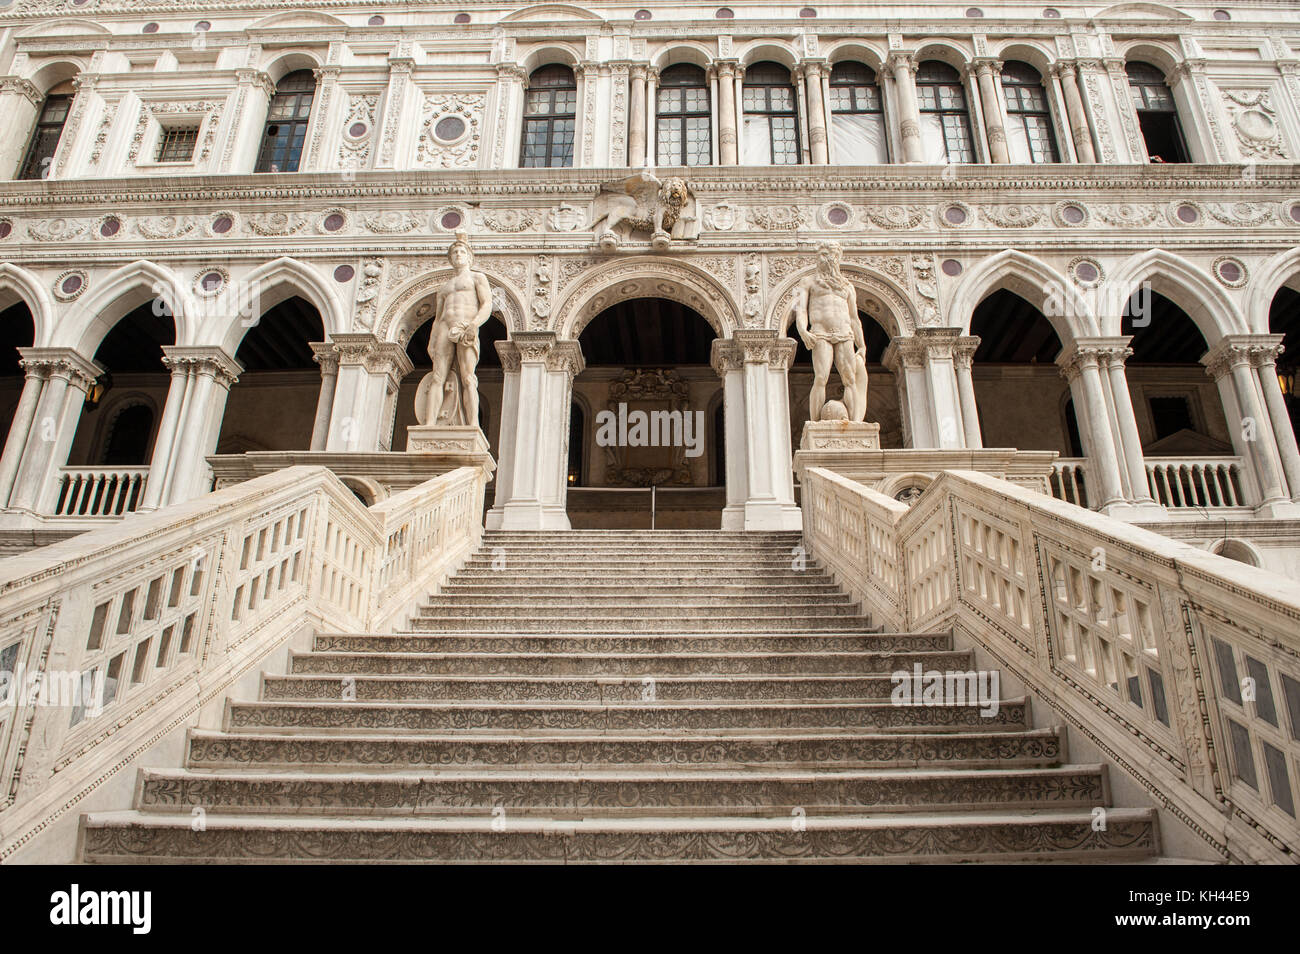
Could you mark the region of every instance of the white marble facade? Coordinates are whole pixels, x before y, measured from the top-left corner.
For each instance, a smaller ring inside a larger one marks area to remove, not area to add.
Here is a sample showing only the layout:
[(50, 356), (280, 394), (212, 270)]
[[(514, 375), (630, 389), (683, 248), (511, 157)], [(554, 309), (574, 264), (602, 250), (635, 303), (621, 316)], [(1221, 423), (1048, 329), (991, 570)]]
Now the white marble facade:
[[(401, 446), (411, 370), (405, 344), (428, 318), (427, 299), (448, 274), (443, 253), (457, 231), (467, 232), (507, 330), (499, 398), (489, 402), (498, 465), (489, 527), (566, 527), (568, 417), (584, 327), (609, 306), (635, 298), (670, 298), (698, 312), (714, 330), (713, 366), (726, 404), (725, 528), (798, 528), (792, 467), (790, 301), (822, 240), (841, 243), (844, 274), (891, 340), (873, 388), (888, 389), (902, 448), (962, 451), (998, 443), (1063, 453), (1056, 407), (1034, 419), (1033, 405), (1072, 396), (1092, 507), (1145, 523), (1175, 522), (1193, 540), (1203, 513), (1178, 513), (1154, 499), (1143, 450), (1144, 410), (1127, 375), (1123, 303), (1144, 283), (1182, 308), (1205, 339), (1207, 375), (1179, 386), (1205, 392), (1206, 424), (1236, 469), (1239, 497), (1223, 510), (1243, 546), (1283, 551), (1300, 542), (1286, 524), (1300, 513), (1300, 458), (1275, 368), (1282, 336), (1270, 332), (1269, 308), (1282, 286), (1300, 287), (1300, 36), (1292, 12), (1274, 4), (899, 3), (721, 7), (683, 4), (354, 4), (17, 0), (0, 10), (0, 174), (0, 307), (26, 304), (34, 330), (6, 399), (13, 416), (0, 465), (4, 527), (49, 526), (103, 337), (131, 310), (154, 300), (175, 324), (154, 415), (142, 510), (204, 494), (227, 403), (243, 371), (234, 355), (259, 314), (296, 295), (318, 312), (325, 340), (313, 343), (321, 375), (294, 383), (311, 441), (284, 450), (380, 452)], [(695, 219), (663, 248), (637, 233), (612, 252), (600, 249), (589, 226), (599, 185), (644, 167), (686, 179)], [(1029, 385), (975, 363), (971, 316), (982, 300), (1006, 288), (1045, 313), (1063, 348)], [(1128, 76), (1137, 63), (1163, 77), (1163, 113), (1176, 116), (1188, 162), (1152, 162)], [(289, 151), (268, 153), (273, 106), (304, 84), (310, 105), (284, 121)], [(552, 150), (530, 162), (525, 131), (543, 99), (562, 121), (541, 130)], [(691, 123), (672, 111), (682, 65), (696, 68)], [(47, 156), (32, 149), (53, 97), (65, 113)], [(1025, 111), (1014, 78), (1037, 75), (1037, 110)], [(1264, 560), (1295, 571), (1293, 555)]]

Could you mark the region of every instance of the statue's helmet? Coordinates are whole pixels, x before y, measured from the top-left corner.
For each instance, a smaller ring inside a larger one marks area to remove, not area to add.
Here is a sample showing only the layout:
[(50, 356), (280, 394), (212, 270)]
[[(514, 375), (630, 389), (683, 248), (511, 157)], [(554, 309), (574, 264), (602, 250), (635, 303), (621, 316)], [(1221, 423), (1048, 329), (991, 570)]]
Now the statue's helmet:
[(470, 246), (467, 233), (459, 231), (455, 233), (455, 239), (448, 248), (447, 253), (448, 260), (452, 260), (454, 253), (458, 248), (462, 249), (469, 255), (472, 261), (473, 252)]

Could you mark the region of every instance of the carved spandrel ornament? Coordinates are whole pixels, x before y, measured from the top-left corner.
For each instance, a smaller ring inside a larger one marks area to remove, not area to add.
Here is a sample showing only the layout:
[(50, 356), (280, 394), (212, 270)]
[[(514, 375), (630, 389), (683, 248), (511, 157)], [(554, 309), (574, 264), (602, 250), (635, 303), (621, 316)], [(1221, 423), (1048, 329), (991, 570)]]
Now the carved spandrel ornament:
[(699, 225), (695, 198), (685, 180), (675, 176), (661, 180), (648, 170), (627, 177), (603, 183), (594, 201), (590, 230), (596, 234), (598, 248), (607, 254), (616, 251), (636, 233), (650, 233), (651, 247), (658, 251), (665, 251), (674, 240), (689, 241), (698, 238)]

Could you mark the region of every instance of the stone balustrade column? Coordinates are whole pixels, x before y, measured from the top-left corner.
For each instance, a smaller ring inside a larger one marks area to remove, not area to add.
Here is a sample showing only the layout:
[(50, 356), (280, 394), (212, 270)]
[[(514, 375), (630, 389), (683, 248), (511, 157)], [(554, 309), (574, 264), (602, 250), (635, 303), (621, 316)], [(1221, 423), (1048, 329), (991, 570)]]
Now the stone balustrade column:
[(738, 147), (739, 137), (735, 79), (737, 64), (735, 60), (722, 60), (717, 63), (717, 68), (719, 103), (719, 138), (721, 165), (738, 165)]
[(918, 163), (924, 161), (924, 150), (920, 128), (920, 115), (915, 84), (916, 64), (913, 54), (908, 53), (893, 53), (886, 64), (895, 79), (895, 88), (898, 95), (898, 110), (904, 162)]
[(321, 367), (321, 382), (310, 447), (311, 451), (324, 451), (327, 446), (339, 368), (339, 355), (335, 352), (332, 342), (311, 342), (310, 346), (313, 352), (313, 360)]
[(396, 396), (403, 378), (413, 370), (413, 364), (400, 344), (384, 341), (369, 333), (344, 333), (331, 336), (332, 348), (339, 359), (328, 433), (324, 450), (332, 452), (365, 451), (386, 451), (391, 448)]
[(1056, 361), (1063, 375), (1070, 383), (1086, 457), (1090, 482), (1090, 497), (1100, 492), (1100, 500), (1093, 501), (1098, 509), (1105, 510), (1126, 505), (1118, 453), (1115, 445), (1101, 372), (1098, 348), (1077, 340), (1061, 352)]
[(167, 362), (175, 374), (183, 368), (189, 376), (177, 430), (172, 462), (165, 477), (160, 506), (188, 501), (207, 493), (211, 487), (211, 474), (206, 458), (215, 452), (229, 390), (244, 368), (221, 347), (203, 347), (169, 347), (164, 350)]
[(999, 78), (1000, 62), (991, 58), (982, 58), (974, 61), (973, 68), (977, 78), (985, 128), (989, 145), (991, 159), (995, 163), (1010, 163), (1010, 157), (1005, 128), (1004, 109)]
[(823, 98), (822, 81), (827, 72), (824, 62), (817, 60), (805, 60), (802, 67), (805, 84), (811, 158), (813, 164), (829, 164), (829, 159), (827, 122)]
[(15, 178), (19, 171), (44, 97), (39, 89), (27, 79), (15, 76), (0, 77), (0, 127), (10, 131), (8, 135), (0, 138), (0, 177), (6, 180)]
[(29, 364), (25, 358), (19, 362), (25, 370), (24, 385), (8, 431), (3, 453), (0, 457), (0, 508), (7, 506), (26, 444), (30, 437), (40, 398), (48, 378), (48, 367), (37, 360)]
[(1300, 452), (1277, 374), (1276, 360), (1282, 351), (1282, 336), (1278, 335), (1258, 336), (1262, 339), (1273, 339), (1275, 343), (1271, 344), (1264, 340), (1249, 350), (1250, 358), (1262, 390), (1282, 468), (1292, 500), (1300, 501)]
[(646, 63), (633, 63), (630, 69), (630, 115), (628, 121), (628, 165), (633, 168), (640, 168), (646, 165), (646, 118), (647, 104)]
[(1291, 500), (1286, 488), (1272, 423), (1262, 402), (1262, 394), (1251, 359), (1251, 350), (1276, 341), (1276, 336), (1244, 335), (1224, 335), (1201, 360), (1220, 388), (1236, 454), (1246, 460), (1255, 477), (1264, 507)]
[(66, 463), (87, 393), (104, 369), (71, 348), (19, 348), (25, 371), (42, 375), (46, 380), (38, 398), (9, 500), (9, 508), (49, 515), (57, 499), (60, 468)]
[(1073, 62), (1063, 61), (1053, 67), (1059, 80), (1065, 101), (1067, 119), (1078, 162), (1088, 164), (1096, 163), (1097, 159), (1090, 126), (1083, 102), (1079, 84), (1080, 79)]
[(972, 369), (973, 359), (981, 340), (978, 336), (963, 336), (956, 339), (953, 349), (953, 359), (964, 432), (966, 448), (982, 448), (982, 435), (973, 383)]
[(560, 341), (555, 332), (516, 332), (509, 340), (496, 342), (504, 373), (499, 452), (494, 502), (486, 518), (486, 529), (523, 530), (570, 529), (567, 513), (567, 452), (573, 380), (586, 367), (577, 341)]

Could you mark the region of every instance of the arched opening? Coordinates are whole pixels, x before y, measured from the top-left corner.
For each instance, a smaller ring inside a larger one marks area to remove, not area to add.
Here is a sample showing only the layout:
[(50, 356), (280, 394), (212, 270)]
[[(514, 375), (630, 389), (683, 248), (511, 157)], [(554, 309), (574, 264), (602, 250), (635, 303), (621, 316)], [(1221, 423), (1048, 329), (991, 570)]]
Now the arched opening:
[(976, 159), (965, 90), (957, 70), (948, 64), (937, 60), (929, 60), (920, 64), (916, 76), (916, 86), (921, 125), (921, 131), (925, 160), (936, 164), (959, 163), (974, 163)]
[(1003, 288), (985, 297), (973, 312), (970, 332), (981, 339), (973, 359), (972, 378), (980, 419), (983, 444), (987, 447), (1014, 447), (1027, 450), (1055, 450), (1064, 457), (1075, 456), (1071, 441), (1067, 404), (1070, 388), (1054, 362), (1063, 347), (1060, 337), (1040, 309), (1012, 291)]
[(832, 67), (829, 81), (831, 113), (831, 134), (835, 163), (840, 164), (884, 164), (889, 162), (888, 141), (881, 91), (876, 73), (863, 63), (843, 60)]
[[(881, 364), (881, 359), (890, 342), (890, 336), (883, 323), (867, 311), (859, 310), (858, 314), (866, 341), (868, 362), (868, 385), (866, 421), (879, 424), (881, 447), (900, 448), (904, 445), (901, 413), (893, 374)], [(795, 353), (788, 376), (792, 447), (798, 449), (804, 425), (809, 419), (810, 392), (814, 382), (812, 355), (792, 325), (784, 332), (796, 341)], [(826, 391), (826, 401), (844, 401), (843, 386), (837, 371), (832, 368)], [(860, 290), (858, 296), (860, 300), (868, 297)]]
[(1269, 322), (1270, 333), (1283, 335), (1283, 352), (1277, 362), (1278, 376), (1293, 431), (1300, 436), (1300, 396), (1296, 393), (1300, 384), (1300, 293), (1288, 286), (1283, 286), (1275, 295), (1270, 307)]
[(1130, 93), (1136, 112), (1147, 154), (1151, 162), (1166, 163), (1187, 163), (1190, 159), (1174, 97), (1162, 71), (1149, 63), (1135, 61), (1127, 64)]
[(0, 311), (0, 426), (7, 438), (25, 383), (25, 372), (21, 366), (18, 348), (34, 346), (35, 326), (30, 308), (23, 302), (18, 302)]
[(785, 165), (800, 164), (801, 149), (798, 131), (797, 97), (790, 70), (778, 63), (765, 60), (746, 69), (743, 88), (743, 117), (741, 165)]
[(72, 467), (97, 467), (110, 464), (116, 467), (147, 467), (150, 463), (158, 420), (154, 410), (165, 406), (171, 375), (162, 362), (164, 355), (162, 348), (175, 344), (175, 328), (171, 316), (157, 314), (152, 302), (137, 307), (117, 321), (100, 343), (92, 359), (105, 370), (86, 399), (69, 454), (67, 463)]
[(1199, 360), (1209, 348), (1198, 326), (1182, 308), (1163, 295), (1143, 288), (1128, 300), (1122, 322), (1122, 333), (1132, 335), (1132, 353), (1127, 362), (1126, 372), (1144, 455), (1155, 457), (1232, 455), (1233, 449), (1217, 387)]
[[(569, 485), (567, 509), (572, 527), (601, 529), (650, 528), (653, 486), (655, 528), (719, 529), (725, 498), (715, 427), (705, 410), (721, 400), (722, 382), (709, 363), (714, 330), (697, 311), (671, 300), (638, 298), (611, 305), (587, 324), (579, 338), (586, 369), (574, 380), (574, 404), (590, 407), (590, 418), (584, 415), (580, 455), (586, 466)], [(569, 455), (574, 456), (573, 436)]]
[(301, 162), (315, 94), (316, 81), (312, 70), (304, 69), (289, 73), (278, 82), (270, 103), (255, 172), (297, 172)]
[(705, 71), (694, 64), (680, 63), (664, 69), (660, 77), (657, 98), (657, 123), (656, 152), (658, 164), (668, 166), (699, 166), (712, 164), (712, 156), (710, 91)]
[(573, 70), (561, 64), (553, 64), (537, 69), (529, 76), (521, 141), (520, 167), (572, 167), (576, 128), (577, 83)]
[(69, 80), (52, 87), (42, 101), (17, 178), (27, 180), (48, 178), (75, 95), (73, 83)]
[(1054, 163), (1059, 159), (1047, 96), (1040, 73), (1031, 65), (1017, 61), (1008, 61), (1002, 67), (1002, 84), (1007, 113), (1007, 146), (1012, 162), (1026, 164)]
[[(479, 329), (479, 358), (477, 376), (479, 383), (479, 427), (487, 438), (494, 459), (498, 459), (500, 420), (503, 380), (500, 358), (494, 343), (509, 338), (504, 316), (495, 312)], [(414, 367), (411, 373), (404, 377), (399, 390), (392, 446), (395, 451), (406, 450), (408, 428), (417, 424), (415, 404), (420, 383), (433, 367), (428, 349), (433, 323), (432, 317), (413, 332), (407, 344), (406, 352)]]
[(320, 366), (315, 363), (310, 343), (325, 340), (324, 326), (317, 307), (295, 295), (270, 308), (247, 330), (234, 357), (244, 369), (229, 393), (217, 445), (217, 454), (238, 454), (253, 451), (309, 451), (321, 384)]

